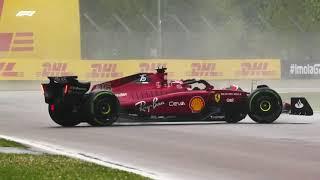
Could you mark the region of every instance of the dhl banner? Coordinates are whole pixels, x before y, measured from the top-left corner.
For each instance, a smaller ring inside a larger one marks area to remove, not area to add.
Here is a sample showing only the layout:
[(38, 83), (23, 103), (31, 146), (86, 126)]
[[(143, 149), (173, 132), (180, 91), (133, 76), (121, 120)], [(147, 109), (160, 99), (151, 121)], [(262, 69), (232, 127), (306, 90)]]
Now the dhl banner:
[(0, 59), (0, 80), (43, 80), (47, 78), (47, 76), (64, 76), (77, 75), (80, 80), (95, 81), (102, 81), (114, 79), (140, 72), (154, 72), (155, 68), (163, 66), (168, 68), (168, 79), (188, 79), (195, 78), (211, 80), (254, 79), (252, 80), (266, 79), (280, 79), (281, 75), (281, 65), (279, 59), (261, 59), (239, 60), (177, 60), (173, 59), (169, 60), (88, 60), (58, 61), (51, 60), (45, 61), (22, 59)]

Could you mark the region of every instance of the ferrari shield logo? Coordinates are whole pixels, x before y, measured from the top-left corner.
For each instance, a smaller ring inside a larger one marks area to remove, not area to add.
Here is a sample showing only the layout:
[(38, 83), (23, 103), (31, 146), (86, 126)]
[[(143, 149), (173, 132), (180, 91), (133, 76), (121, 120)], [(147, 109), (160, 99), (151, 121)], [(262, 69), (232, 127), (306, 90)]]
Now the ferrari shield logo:
[(219, 103), (221, 98), (221, 95), (218, 93), (214, 95), (215, 101), (217, 103)]

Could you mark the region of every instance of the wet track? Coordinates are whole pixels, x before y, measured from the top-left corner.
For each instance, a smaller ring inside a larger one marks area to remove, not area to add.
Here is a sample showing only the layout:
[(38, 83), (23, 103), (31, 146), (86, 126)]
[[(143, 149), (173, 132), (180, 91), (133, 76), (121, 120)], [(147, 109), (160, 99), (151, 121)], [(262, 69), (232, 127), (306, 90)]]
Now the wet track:
[(274, 124), (266, 125), (256, 124), (247, 119), (239, 124), (227, 124), (219, 122), (207, 123), (166, 123), (142, 124), (138, 123), (129, 125), (124, 123), (109, 127), (90, 127), (84, 123), (80, 127), (70, 128), (62, 128), (53, 123), (48, 116), (47, 107), (44, 103), (40, 92), (0, 92), (0, 134), (44, 142), (87, 153), (93, 154), (106, 160), (140, 169), (147, 172), (151, 172), (165, 179), (210, 179), (214, 178), (221, 179), (280, 179), (305, 179), (320, 179), (320, 119), (319, 113), (312, 117), (283, 116)]

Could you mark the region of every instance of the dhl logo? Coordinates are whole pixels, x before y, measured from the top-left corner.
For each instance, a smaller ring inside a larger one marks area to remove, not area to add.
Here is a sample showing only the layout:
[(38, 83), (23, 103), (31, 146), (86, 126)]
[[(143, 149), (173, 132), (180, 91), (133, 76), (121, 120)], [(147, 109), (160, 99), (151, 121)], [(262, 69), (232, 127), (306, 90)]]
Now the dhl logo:
[(221, 76), (224, 74), (221, 72), (217, 72), (216, 69), (216, 63), (192, 63), (191, 66), (192, 70), (191, 75), (189, 73), (189, 76), (202, 76), (200, 77), (209, 76), (207, 77), (214, 76)]
[(159, 67), (165, 67), (168, 65), (165, 63), (141, 63), (139, 64), (140, 72), (143, 73), (150, 73), (155, 71), (155, 69), (157, 69)]
[(22, 72), (18, 72), (14, 71), (14, 70), (16, 63), (8, 62), (10, 63), (6, 62), (1, 62), (0, 65), (0, 76), (5, 77), (23, 77), (24, 75), (24, 73)]
[(42, 64), (42, 72), (37, 72), (37, 77), (41, 77), (56, 76), (70, 76), (74, 74), (70, 72), (68, 70), (68, 63), (57, 63), (47, 62)]
[(247, 62), (245, 63), (241, 63), (241, 69), (237, 74), (237, 75), (244, 76), (267, 76), (274, 75), (275, 73), (275, 71), (269, 70), (268, 65), (269, 67), (269, 63), (267, 62)]
[(34, 39), (33, 41), (34, 36), (33, 32), (17, 32), (13, 33), (0, 33), (0, 52), (7, 52), (11, 51), (16, 52), (32, 52), (34, 49)]
[(123, 73), (119, 72), (117, 72), (117, 64), (92, 64), (91, 67), (91, 71), (87, 76), (87, 77), (92, 78), (115, 78), (122, 77)]

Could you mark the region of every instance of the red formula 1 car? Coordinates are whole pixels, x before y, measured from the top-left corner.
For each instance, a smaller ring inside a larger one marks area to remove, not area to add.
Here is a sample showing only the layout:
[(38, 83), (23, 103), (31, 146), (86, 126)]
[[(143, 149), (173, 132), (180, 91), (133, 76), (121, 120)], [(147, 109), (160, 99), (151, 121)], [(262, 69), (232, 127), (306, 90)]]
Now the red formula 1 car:
[(205, 80), (197, 80), (193, 79), (176, 81), (168, 81), (167, 78), (166, 68), (158, 68), (156, 73), (140, 73), (95, 85), (90, 89), (90, 83), (82, 83), (78, 81), (76, 76), (58, 77), (49, 77), (50, 82), (42, 85), (44, 91), (45, 101), (49, 106), (49, 114), (53, 121), (62, 126), (74, 126), (82, 122), (86, 122), (94, 126), (108, 126), (116, 122), (119, 117), (123, 117), (141, 121), (202, 121), (221, 120), (230, 123), (236, 123), (242, 120), (248, 115), (254, 121), (258, 123), (272, 123), (279, 117), (281, 113), (289, 113), (295, 115), (312, 115), (313, 111), (306, 99), (302, 97), (295, 97), (291, 98), (291, 104), (283, 103), (278, 93), (265, 85), (260, 85), (252, 93), (246, 92), (235, 86), (223, 89), (216, 89)]

